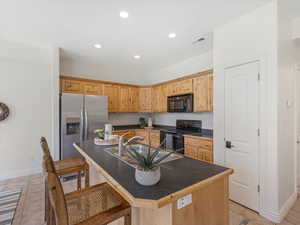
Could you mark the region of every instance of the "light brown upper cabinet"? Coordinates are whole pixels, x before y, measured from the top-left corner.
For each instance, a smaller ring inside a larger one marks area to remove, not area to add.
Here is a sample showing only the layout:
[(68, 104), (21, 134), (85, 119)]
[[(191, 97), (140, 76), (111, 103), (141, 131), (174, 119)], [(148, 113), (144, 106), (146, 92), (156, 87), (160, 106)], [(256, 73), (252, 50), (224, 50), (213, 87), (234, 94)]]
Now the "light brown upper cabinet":
[(103, 84), (99, 83), (96, 83), (87, 82), (83, 83), (83, 93), (87, 95), (103, 95)]
[(213, 80), (212, 71), (207, 71), (182, 78), (176, 80), (150, 86), (139, 87), (134, 85), (92, 80), (79, 78), (76, 78), (61, 76), (61, 92), (80, 94), (95, 95), (103, 95), (109, 97), (109, 112), (115, 112), (134, 113), (136, 112), (149, 113), (153, 112), (158, 113), (162, 113), (167, 112), (167, 102), (168, 96), (182, 95), (194, 93), (194, 112), (209, 112), (213, 110)]
[(162, 84), (164, 85), (161, 85), (161, 90), (160, 94), (161, 93), (159, 98), (160, 104), (160, 112), (163, 112), (161, 113), (167, 112), (167, 106), (168, 102), (167, 104), (168, 94), (168, 86), (166, 84)]
[(119, 99), (120, 103), (119, 108), (119, 112), (127, 112), (129, 111), (130, 103), (130, 88), (126, 86), (121, 86), (119, 90)]
[(118, 112), (119, 110), (119, 86), (110, 84), (104, 84), (103, 87), (103, 94), (104, 96), (108, 96), (108, 111), (111, 112)]
[(152, 112), (152, 88), (150, 87), (141, 87), (143, 88), (139, 88), (139, 112), (145, 113), (149, 113)]
[(152, 90), (152, 111), (155, 112), (160, 113), (167, 112), (167, 100), (168, 86), (165, 84), (161, 84), (163, 85), (158, 85), (153, 87)]
[(79, 94), (83, 93), (83, 87), (82, 82), (74, 80), (63, 79), (61, 82), (61, 86), (62, 92), (69, 93), (74, 93)]
[(137, 87), (130, 87), (130, 101), (129, 112), (139, 112), (139, 88)]
[(187, 79), (183, 80), (172, 82), (169, 84), (168, 85), (168, 96), (182, 95), (185, 94), (193, 93), (193, 79)]
[(194, 103), (194, 112), (208, 112), (212, 111), (213, 99), (212, 94), (213, 96), (213, 78), (212, 74), (208, 74), (210, 75), (204, 75), (193, 79), (193, 83)]
[(152, 89), (152, 108), (153, 112), (160, 112), (162, 102), (161, 104), (160, 100), (160, 96), (162, 91), (161, 92), (161, 87), (160, 85), (158, 86), (154, 86)]
[(119, 97), (119, 112), (138, 112), (139, 110), (139, 91), (137, 87), (125, 86), (120, 86)]

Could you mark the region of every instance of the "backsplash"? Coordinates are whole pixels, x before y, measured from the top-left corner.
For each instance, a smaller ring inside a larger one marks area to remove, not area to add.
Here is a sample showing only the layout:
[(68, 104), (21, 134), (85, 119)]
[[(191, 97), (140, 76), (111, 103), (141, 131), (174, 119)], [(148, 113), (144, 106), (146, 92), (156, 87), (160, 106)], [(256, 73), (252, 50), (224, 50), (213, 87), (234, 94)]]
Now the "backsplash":
[(145, 117), (146, 119), (150, 116), (147, 114), (129, 113), (109, 113), (109, 118), (108, 116), (109, 121), (108, 122), (116, 126), (117, 125), (134, 125), (139, 124), (139, 118), (141, 117)]
[(155, 124), (171, 126), (176, 126), (176, 120), (180, 119), (183, 120), (202, 120), (202, 128), (207, 129), (213, 129), (213, 113), (211, 112), (207, 112), (209, 113), (158, 113), (152, 114), (153, 122)]
[(146, 118), (146, 122), (149, 116), (151, 116), (153, 120), (153, 124), (171, 126), (176, 126), (176, 121), (177, 119), (188, 120), (202, 120), (202, 127), (205, 129), (213, 129), (213, 113), (160, 113), (148, 114), (128, 113), (109, 113), (109, 120), (108, 122), (114, 125), (134, 125), (139, 124), (139, 118), (142, 117)]

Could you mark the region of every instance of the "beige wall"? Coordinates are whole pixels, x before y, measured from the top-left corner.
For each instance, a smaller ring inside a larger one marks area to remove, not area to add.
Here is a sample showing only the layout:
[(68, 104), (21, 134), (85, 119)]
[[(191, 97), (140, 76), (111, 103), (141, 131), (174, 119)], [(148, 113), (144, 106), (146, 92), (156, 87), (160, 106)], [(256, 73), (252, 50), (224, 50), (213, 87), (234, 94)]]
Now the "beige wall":
[(50, 47), (37, 47), (26, 44), (4, 41), (0, 41), (0, 71), (1, 77), (0, 100), (8, 105), (11, 111), (7, 120), (0, 122), (0, 150), (1, 154), (0, 161), (0, 180), (20, 176), (36, 173), (41, 171), (41, 150), (39, 144), (39, 139), (42, 135), (48, 138), (51, 149), (57, 144), (58, 132), (57, 122), (58, 116), (58, 66), (56, 57), (58, 57), (58, 50)]

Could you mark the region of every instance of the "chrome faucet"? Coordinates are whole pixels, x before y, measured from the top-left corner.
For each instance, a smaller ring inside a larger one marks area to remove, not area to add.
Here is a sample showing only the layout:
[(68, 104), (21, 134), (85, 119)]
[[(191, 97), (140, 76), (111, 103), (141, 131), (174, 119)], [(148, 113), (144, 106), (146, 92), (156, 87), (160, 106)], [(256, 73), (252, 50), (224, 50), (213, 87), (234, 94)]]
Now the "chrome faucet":
[(122, 135), (119, 138), (118, 150), (118, 154), (121, 158), (123, 153), (123, 152), (126, 146), (132, 142), (134, 141), (141, 140), (141, 141), (145, 139), (144, 138), (139, 136), (135, 136), (131, 138), (126, 142), (124, 142), (124, 137), (130, 133), (126, 133)]

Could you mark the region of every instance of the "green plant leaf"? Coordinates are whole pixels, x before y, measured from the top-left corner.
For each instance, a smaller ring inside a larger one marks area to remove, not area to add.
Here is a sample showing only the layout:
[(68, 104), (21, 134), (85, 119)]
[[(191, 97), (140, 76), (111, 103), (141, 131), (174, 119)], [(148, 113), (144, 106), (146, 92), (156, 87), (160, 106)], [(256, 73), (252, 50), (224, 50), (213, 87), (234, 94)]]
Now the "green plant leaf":
[(165, 155), (158, 159), (154, 162), (152, 163), (156, 165), (157, 165), (165, 159), (174, 153), (175, 152), (170, 152), (166, 155)]
[(160, 149), (156, 149), (154, 153), (151, 155), (150, 160), (152, 163), (153, 161), (157, 155), (158, 155), (161, 150)]

